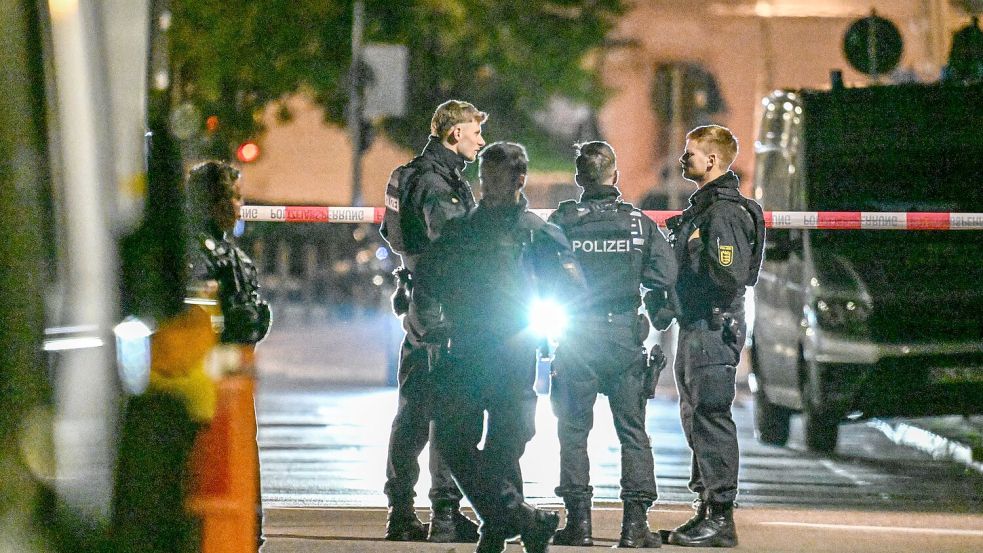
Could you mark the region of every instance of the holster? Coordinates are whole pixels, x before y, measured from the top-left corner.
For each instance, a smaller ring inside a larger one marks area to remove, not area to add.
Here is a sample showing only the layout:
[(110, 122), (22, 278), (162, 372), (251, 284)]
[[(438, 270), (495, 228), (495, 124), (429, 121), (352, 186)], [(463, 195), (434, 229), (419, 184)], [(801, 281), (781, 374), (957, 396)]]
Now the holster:
[(722, 330), (722, 337), (725, 343), (736, 344), (743, 343), (744, 339), (744, 334), (739, 321), (732, 313), (725, 311), (717, 307), (713, 307), (709, 321), (709, 330)]
[(646, 359), (646, 376), (644, 389), (648, 391), (648, 398), (654, 398), (657, 385), (662, 372), (667, 364), (667, 359), (660, 345), (656, 344), (652, 346)]

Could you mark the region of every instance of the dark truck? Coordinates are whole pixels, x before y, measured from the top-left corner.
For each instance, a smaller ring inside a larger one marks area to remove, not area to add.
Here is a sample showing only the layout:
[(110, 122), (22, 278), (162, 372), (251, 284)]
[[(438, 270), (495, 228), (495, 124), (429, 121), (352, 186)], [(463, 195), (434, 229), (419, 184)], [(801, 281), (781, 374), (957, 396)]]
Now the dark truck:
[[(839, 422), (881, 416), (918, 416), (983, 413), (983, 230), (769, 230), (763, 270), (756, 286), (750, 385), (755, 397), (755, 431), (762, 442), (784, 446), (788, 439), (790, 414), (802, 412), (806, 445), (817, 452), (835, 450)], [(763, 120), (756, 148), (755, 195), (767, 211), (983, 212), (983, 85), (934, 84), (841, 88), (825, 91), (777, 91), (763, 100)]]

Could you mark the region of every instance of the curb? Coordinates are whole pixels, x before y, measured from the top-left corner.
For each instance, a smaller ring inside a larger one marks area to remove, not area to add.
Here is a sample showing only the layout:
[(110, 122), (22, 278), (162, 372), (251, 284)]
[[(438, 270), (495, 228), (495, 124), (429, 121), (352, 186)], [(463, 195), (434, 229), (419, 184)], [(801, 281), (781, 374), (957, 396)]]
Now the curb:
[(934, 459), (938, 460), (943, 459), (958, 463), (983, 474), (983, 461), (975, 459), (973, 453), (973, 448), (969, 445), (935, 433), (924, 428), (905, 422), (889, 422), (879, 419), (872, 419), (866, 423), (881, 432), (895, 443), (911, 447), (929, 454)]

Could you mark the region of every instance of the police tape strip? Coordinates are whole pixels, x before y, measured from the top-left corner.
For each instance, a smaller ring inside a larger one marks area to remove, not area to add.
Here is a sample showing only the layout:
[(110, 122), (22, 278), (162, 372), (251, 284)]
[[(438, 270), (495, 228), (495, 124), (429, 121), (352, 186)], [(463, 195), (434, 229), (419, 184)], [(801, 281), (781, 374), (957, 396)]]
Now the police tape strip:
[[(767, 228), (784, 229), (855, 230), (983, 230), (983, 213), (915, 212), (815, 212), (769, 211), (764, 213)], [(271, 206), (259, 206), (251, 205), (241, 207), (240, 217), (245, 221), (324, 223), (364, 223), (381, 224), (386, 208), (378, 207)], [(679, 211), (644, 211), (643, 213), (663, 227), (667, 219), (680, 213)], [(554, 209), (532, 209), (540, 217), (547, 218)]]

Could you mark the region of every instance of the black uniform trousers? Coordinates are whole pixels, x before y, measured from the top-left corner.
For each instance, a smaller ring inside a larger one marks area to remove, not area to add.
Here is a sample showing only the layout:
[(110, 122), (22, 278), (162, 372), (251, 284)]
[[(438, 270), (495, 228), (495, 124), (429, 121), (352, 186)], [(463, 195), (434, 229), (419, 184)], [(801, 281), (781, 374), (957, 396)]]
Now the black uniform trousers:
[(657, 497), (652, 448), (645, 427), (645, 419), (648, 391), (645, 387), (645, 355), (635, 329), (637, 314), (631, 313), (579, 317), (571, 324), (574, 328), (558, 347), (553, 365), (555, 375), (551, 386), (551, 401), (557, 418), (560, 447), (560, 485), (555, 489), (558, 496), (573, 499), (592, 498), (587, 441), (593, 425), (593, 408), (598, 392), (608, 396), (616, 430), (621, 446), (621, 500), (653, 502)]
[(399, 384), (398, 408), (391, 427), (384, 491), (391, 505), (412, 503), (420, 471), (418, 459), (427, 443), (431, 443), (429, 462), (432, 484), (429, 495), (432, 506), (455, 505), (461, 501), (462, 494), (452, 477), (449, 469), (434, 446), (433, 421), (434, 387), (430, 366), (428, 346), (420, 341), (423, 332), (415, 304), (411, 303), (409, 311), (403, 318), (405, 337), (401, 347), (398, 376)]
[(739, 453), (736, 429), (731, 410), (735, 395), (736, 367), (743, 344), (727, 343), (723, 337), (723, 329), (711, 330), (706, 319), (681, 325), (679, 334), (674, 372), (679, 396), (682, 427), (692, 454), (690, 489), (704, 499), (715, 503), (729, 503), (734, 501), (737, 495)]
[[(442, 456), (482, 522), (482, 532), (517, 533), (519, 509), (524, 502), (520, 459), (528, 442), (535, 434), (535, 414), (537, 397), (533, 388), (535, 377), (535, 342), (520, 338), (498, 340), (485, 336), (466, 344), (452, 338), (452, 346), (435, 364), (435, 383), (441, 392), (435, 403), (436, 443)], [(476, 331), (471, 337), (480, 336)]]

